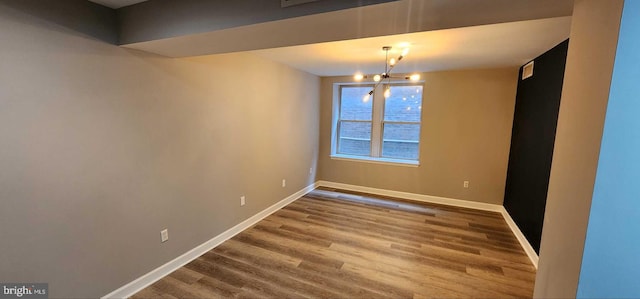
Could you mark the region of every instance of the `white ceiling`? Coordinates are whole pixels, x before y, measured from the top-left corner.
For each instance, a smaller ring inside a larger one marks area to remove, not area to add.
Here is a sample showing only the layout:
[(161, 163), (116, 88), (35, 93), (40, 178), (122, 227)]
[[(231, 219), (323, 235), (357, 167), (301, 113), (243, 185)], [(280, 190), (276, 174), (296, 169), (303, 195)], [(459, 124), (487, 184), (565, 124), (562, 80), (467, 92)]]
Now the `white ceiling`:
[(109, 7), (115, 9), (147, 1), (148, 0), (89, 0), (89, 1), (100, 4), (104, 6)]
[(384, 66), (384, 53), (381, 46), (393, 46), (392, 52), (394, 57), (400, 54), (402, 44), (410, 44), (410, 53), (394, 69), (394, 73), (408, 73), (418, 71), (428, 71), (519, 66), (533, 59), (569, 37), (571, 16), (496, 24), (377, 37), (270, 49), (251, 51), (249, 52), (321, 76), (332, 76), (349, 75), (359, 72), (366, 74), (382, 73)]

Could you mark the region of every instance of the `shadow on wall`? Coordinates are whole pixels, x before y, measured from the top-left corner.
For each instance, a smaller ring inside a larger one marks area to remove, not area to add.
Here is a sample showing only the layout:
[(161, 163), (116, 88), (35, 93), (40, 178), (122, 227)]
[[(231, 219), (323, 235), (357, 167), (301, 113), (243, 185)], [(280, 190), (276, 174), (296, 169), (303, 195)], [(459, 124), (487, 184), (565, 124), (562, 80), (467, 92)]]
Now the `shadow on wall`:
[(44, 1), (42, 0), (0, 0), (0, 5), (9, 7), (35, 17), (72, 30), (96, 39), (112, 44), (117, 44), (118, 40), (116, 16), (116, 10), (106, 7), (84, 0)]

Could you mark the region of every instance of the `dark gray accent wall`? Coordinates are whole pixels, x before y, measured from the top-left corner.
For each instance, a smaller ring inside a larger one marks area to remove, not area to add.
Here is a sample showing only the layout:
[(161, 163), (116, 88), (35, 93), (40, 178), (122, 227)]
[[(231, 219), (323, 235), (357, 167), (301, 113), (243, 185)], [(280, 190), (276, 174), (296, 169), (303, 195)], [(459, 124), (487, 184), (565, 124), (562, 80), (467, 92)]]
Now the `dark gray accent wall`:
[[(539, 251), (554, 145), (564, 74), (568, 45), (570, 41), (566, 40), (534, 60), (533, 76), (523, 80), (519, 79), (517, 91), (508, 168), (506, 181), (504, 205), (507, 210), (536, 252)], [(519, 73), (522, 78), (522, 66)]]
[(201, 33), (253, 24), (304, 16), (375, 4), (398, 1), (396, 0), (324, 0), (290, 7), (282, 8), (279, 0), (260, 1), (250, 0), (216, 1), (206, 0), (153, 0), (117, 9), (120, 26), (120, 44), (127, 44), (184, 35)]
[(93, 3), (86, 0), (0, 0), (0, 4), (13, 8), (22, 12), (83, 34), (111, 44), (116, 44), (118, 40), (116, 10)]

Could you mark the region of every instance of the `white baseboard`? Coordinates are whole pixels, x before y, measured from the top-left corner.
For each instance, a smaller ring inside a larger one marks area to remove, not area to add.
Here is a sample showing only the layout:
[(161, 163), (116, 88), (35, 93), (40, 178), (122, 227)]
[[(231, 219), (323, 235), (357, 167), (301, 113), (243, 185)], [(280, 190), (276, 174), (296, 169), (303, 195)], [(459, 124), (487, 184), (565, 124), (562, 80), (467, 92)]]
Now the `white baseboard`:
[(502, 205), (501, 213), (506, 222), (518, 240), (534, 266), (537, 270), (538, 266), (538, 260), (539, 258), (537, 254), (526, 238), (508, 212)]
[(538, 257), (533, 249), (504, 207), (500, 205), (484, 203), (404, 192), (360, 186), (326, 181), (319, 181), (302, 189), (231, 228), (217, 236), (159, 267), (110, 293), (102, 297), (103, 299), (118, 298), (127, 298), (190, 262), (263, 219), (309, 192), (320, 186), (401, 198), (410, 200), (454, 206), (501, 213), (537, 270)]
[(427, 195), (390, 190), (354, 185), (324, 181), (318, 181), (318, 185), (325, 187), (348, 190), (374, 194), (379, 195), (402, 198), (410, 200), (440, 204), (488, 211), (501, 212), (502, 206), (500, 205), (476, 202), (464, 200), (447, 198)]
[(127, 298), (190, 262), (246, 229), (304, 195), (318, 187), (318, 182), (308, 186), (260, 212), (211, 239), (174, 259), (112, 292), (102, 297), (103, 299), (110, 298)]
[(325, 187), (348, 190), (386, 196), (396, 197), (410, 200), (454, 206), (501, 213), (506, 222), (516, 237), (534, 266), (537, 270), (538, 264), (538, 256), (526, 238), (522, 233), (506, 210), (502, 205), (475, 202), (464, 200), (447, 198), (420, 194), (396, 191), (362, 186), (324, 181), (318, 181), (316, 185)]

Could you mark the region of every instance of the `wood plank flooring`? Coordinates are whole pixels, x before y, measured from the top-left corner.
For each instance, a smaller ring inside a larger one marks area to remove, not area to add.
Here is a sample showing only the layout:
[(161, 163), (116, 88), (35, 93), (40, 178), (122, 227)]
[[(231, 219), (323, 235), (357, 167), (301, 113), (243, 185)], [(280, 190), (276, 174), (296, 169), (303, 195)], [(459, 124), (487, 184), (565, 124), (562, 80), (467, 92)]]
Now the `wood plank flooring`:
[(493, 298), (532, 297), (535, 274), (535, 269), (500, 214), (441, 205), (419, 203), (341, 190), (317, 189), (292, 203), (195, 260), (136, 294), (131, 298), (218, 298), (223, 297), (254, 298)]

